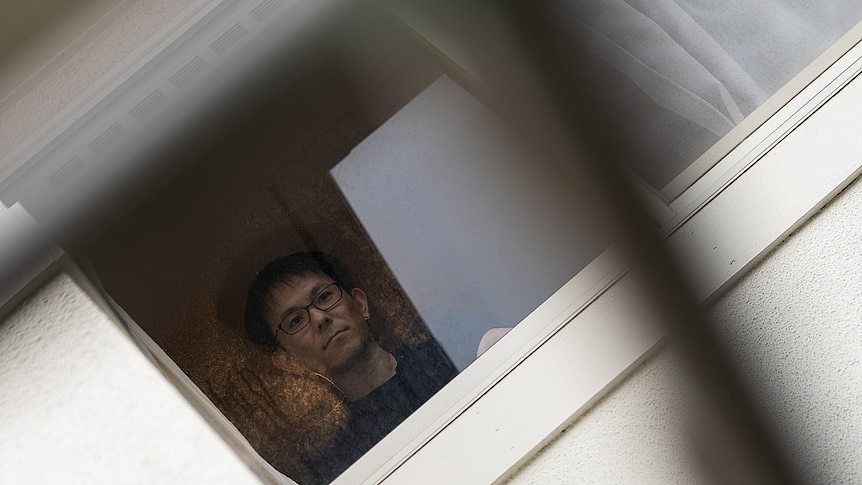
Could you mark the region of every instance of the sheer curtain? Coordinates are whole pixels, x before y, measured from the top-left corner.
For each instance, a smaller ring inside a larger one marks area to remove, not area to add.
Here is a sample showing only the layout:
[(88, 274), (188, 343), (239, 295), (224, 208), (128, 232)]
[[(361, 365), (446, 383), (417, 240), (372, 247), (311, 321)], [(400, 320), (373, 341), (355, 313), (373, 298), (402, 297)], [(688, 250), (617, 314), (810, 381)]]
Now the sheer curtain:
[(607, 98), (608, 111), (625, 134), (634, 133), (634, 143), (642, 148), (640, 152), (627, 154), (628, 161), (642, 178), (659, 189), (805, 67), (862, 18), (862, 0), (554, 0), (561, 26), (598, 61), (595, 66), (587, 65), (601, 81), (595, 85), (606, 87), (600, 95)]

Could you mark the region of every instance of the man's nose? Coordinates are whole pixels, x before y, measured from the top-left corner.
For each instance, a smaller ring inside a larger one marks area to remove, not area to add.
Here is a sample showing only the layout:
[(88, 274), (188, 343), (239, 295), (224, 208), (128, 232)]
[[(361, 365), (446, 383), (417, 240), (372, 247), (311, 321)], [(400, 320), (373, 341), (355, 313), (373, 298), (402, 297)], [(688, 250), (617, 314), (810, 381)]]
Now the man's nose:
[(311, 323), (319, 328), (330, 321), (328, 314), (324, 311), (312, 306), (309, 310), (308, 309)]

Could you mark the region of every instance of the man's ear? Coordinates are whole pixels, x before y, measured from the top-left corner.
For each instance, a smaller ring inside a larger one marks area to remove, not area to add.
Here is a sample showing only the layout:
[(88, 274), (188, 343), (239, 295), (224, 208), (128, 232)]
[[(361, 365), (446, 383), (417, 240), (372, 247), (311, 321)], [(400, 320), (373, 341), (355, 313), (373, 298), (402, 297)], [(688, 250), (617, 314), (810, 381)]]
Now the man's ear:
[(353, 299), (356, 303), (362, 314), (364, 319), (367, 320), (370, 318), (369, 306), (368, 303), (367, 296), (364, 291), (360, 288), (356, 287), (351, 292)]
[(290, 371), (291, 367), (289, 361), (287, 353), (283, 348), (279, 348), (272, 354), (271, 359), (273, 364), (278, 368), (284, 371)]

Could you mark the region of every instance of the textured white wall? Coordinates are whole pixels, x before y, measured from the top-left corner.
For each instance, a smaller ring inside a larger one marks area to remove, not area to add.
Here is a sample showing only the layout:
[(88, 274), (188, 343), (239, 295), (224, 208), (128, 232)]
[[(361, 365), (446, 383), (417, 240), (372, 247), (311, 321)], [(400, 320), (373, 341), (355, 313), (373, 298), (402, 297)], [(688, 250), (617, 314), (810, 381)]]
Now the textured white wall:
[[(862, 363), (862, 202), (862, 184), (858, 180), (762, 261), (709, 308), (718, 331), (751, 389), (766, 420), (780, 433), (791, 462), (799, 469), (805, 483), (859, 483), (862, 479)], [(513, 484), (590, 483), (692, 483), (703, 480), (691, 463), (679, 423), (685, 415), (684, 381), (674, 356), (668, 350), (659, 352), (542, 450), (511, 478)]]
[(222, 483), (227, 484), (260, 483), (253, 473), (121, 331), (67, 275), (60, 275), (44, 287), (0, 325), (0, 454), (0, 483)]

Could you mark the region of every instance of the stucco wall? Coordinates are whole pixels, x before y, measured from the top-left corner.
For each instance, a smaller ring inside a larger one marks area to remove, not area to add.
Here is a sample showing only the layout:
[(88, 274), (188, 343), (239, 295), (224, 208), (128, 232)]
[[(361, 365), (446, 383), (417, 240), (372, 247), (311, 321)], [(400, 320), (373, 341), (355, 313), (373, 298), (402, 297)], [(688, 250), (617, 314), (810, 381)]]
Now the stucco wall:
[[(708, 308), (716, 327), (757, 400), (762, 415), (778, 434), (792, 463), (803, 477), (802, 483), (858, 483), (862, 478), (862, 341), (862, 250), (862, 184), (858, 180), (788, 239)], [(678, 424), (685, 411), (684, 381), (674, 355), (663, 349), (542, 450), (512, 477), (511, 484), (585, 483), (692, 483), (703, 479), (692, 465)]]
[(227, 484), (260, 483), (254, 474), (122, 332), (67, 275), (61, 274), (43, 287), (0, 325), (0, 429), (0, 483), (223, 483)]

